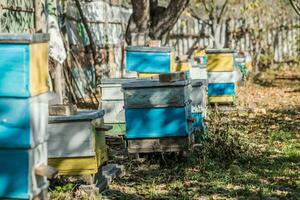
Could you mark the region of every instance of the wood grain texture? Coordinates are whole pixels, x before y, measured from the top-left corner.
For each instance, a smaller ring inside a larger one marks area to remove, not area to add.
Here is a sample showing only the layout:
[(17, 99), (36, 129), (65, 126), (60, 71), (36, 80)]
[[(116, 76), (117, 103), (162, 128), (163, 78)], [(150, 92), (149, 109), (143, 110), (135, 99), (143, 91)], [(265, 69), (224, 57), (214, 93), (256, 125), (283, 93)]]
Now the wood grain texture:
[(163, 152), (176, 152), (187, 151), (191, 149), (193, 144), (194, 144), (194, 135), (192, 134), (185, 137), (171, 137), (161, 138), (141, 139), (133, 139), (127, 140), (127, 149), (128, 153), (144, 153)]

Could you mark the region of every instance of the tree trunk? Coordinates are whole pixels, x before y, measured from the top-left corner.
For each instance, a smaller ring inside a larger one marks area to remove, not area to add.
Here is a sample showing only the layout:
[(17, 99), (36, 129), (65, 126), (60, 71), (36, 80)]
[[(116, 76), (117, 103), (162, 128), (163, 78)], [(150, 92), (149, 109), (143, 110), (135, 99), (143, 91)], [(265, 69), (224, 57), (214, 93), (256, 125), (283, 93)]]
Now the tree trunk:
[(133, 13), (129, 20), (125, 36), (127, 44), (131, 44), (132, 42), (131, 34), (134, 33), (139, 34), (137, 33), (145, 34), (152, 39), (162, 39), (170, 32), (180, 16), (189, 3), (189, 0), (171, 0), (167, 8), (161, 7), (158, 6), (158, 0), (132, 0)]

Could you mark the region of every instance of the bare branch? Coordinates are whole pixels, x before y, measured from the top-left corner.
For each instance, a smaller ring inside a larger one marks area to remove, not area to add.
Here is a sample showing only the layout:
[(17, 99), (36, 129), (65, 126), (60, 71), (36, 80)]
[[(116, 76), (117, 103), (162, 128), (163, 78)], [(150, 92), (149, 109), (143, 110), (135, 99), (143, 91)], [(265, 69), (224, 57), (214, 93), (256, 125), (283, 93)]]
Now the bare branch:
[(228, 0), (225, 0), (225, 1), (219, 14), (217, 17), (217, 23), (219, 24), (221, 20), (223, 15), (226, 13), (227, 9)]

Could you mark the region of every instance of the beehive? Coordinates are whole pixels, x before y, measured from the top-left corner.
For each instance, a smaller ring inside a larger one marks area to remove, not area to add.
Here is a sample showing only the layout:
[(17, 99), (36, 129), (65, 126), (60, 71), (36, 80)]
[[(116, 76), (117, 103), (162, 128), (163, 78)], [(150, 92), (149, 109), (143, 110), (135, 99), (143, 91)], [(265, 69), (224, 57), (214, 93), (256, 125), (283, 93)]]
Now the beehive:
[(161, 83), (157, 81), (138, 81), (129, 83), (123, 85), (125, 101), (126, 136), (127, 139), (140, 138), (156, 138), (167, 137), (186, 136), (191, 133), (191, 124), (189, 120), (191, 116), (191, 107), (189, 101), (189, 81), (179, 81), (171, 83)]
[(134, 71), (140, 73), (160, 74), (163, 73), (170, 73), (175, 71), (174, 54), (172, 48), (168, 47), (138, 47), (130, 46), (126, 48), (126, 70), (129, 71)]
[(48, 94), (44, 94), (33, 97), (27, 98), (22, 98), (8, 97), (6, 98), (0, 97), (0, 148), (32, 148), (43, 142), (47, 141), (47, 134), (48, 112)]
[(75, 115), (67, 116), (50, 116), (48, 128), (49, 136), (48, 144), (49, 164), (58, 169), (58, 174), (63, 175), (96, 174), (100, 165), (107, 161), (107, 151), (105, 143), (105, 135), (98, 135), (103, 133), (99, 131), (95, 131), (95, 128), (93, 124), (94, 120), (102, 120), (104, 113), (103, 109), (99, 111), (83, 111), (79, 112)]
[(37, 95), (48, 91), (49, 88), (48, 83), (48, 46), (49, 34), (0, 34), (0, 78), (1, 76), (0, 85), (0, 97), (28, 97)]
[(31, 199), (40, 193), (48, 187), (48, 182), (46, 177), (39, 176), (35, 172), (35, 168), (41, 165), (47, 165), (47, 147), (46, 143), (43, 143), (32, 149), (0, 149), (0, 198), (27, 199)]

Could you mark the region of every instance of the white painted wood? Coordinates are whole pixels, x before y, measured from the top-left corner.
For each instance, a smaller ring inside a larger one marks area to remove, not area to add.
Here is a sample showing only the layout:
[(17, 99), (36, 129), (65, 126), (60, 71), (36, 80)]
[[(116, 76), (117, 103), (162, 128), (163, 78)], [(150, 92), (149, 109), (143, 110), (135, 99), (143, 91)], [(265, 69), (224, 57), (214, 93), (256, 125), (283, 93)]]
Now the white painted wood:
[(120, 84), (102, 84), (101, 86), (100, 84), (101, 90), (102, 100), (123, 100), (124, 98), (124, 96), (122, 90), (122, 85)]
[(237, 81), (237, 72), (235, 71), (231, 72), (208, 72), (208, 83), (232, 83)]
[(207, 77), (207, 72), (206, 68), (192, 67), (190, 69), (190, 78), (193, 79), (205, 79), (206, 81)]
[(48, 143), (48, 150), (49, 158), (70, 157), (78, 157), (93, 156), (95, 155), (94, 146), (94, 134), (90, 119), (85, 121), (77, 121), (71, 122), (73, 121), (58, 123), (52, 123), (48, 125), (49, 138)]
[(104, 121), (104, 123), (125, 123), (125, 115), (124, 104), (124, 100), (103, 100), (101, 103), (101, 109), (105, 110)]
[(47, 177), (43, 177), (35, 174), (35, 168), (42, 164), (48, 166), (48, 162), (47, 143), (43, 143), (32, 149), (29, 150), (29, 172), (28, 176), (29, 182), (29, 190), (31, 194), (31, 195), (30, 199), (39, 194), (45, 189), (49, 187), (49, 182), (47, 181)]

